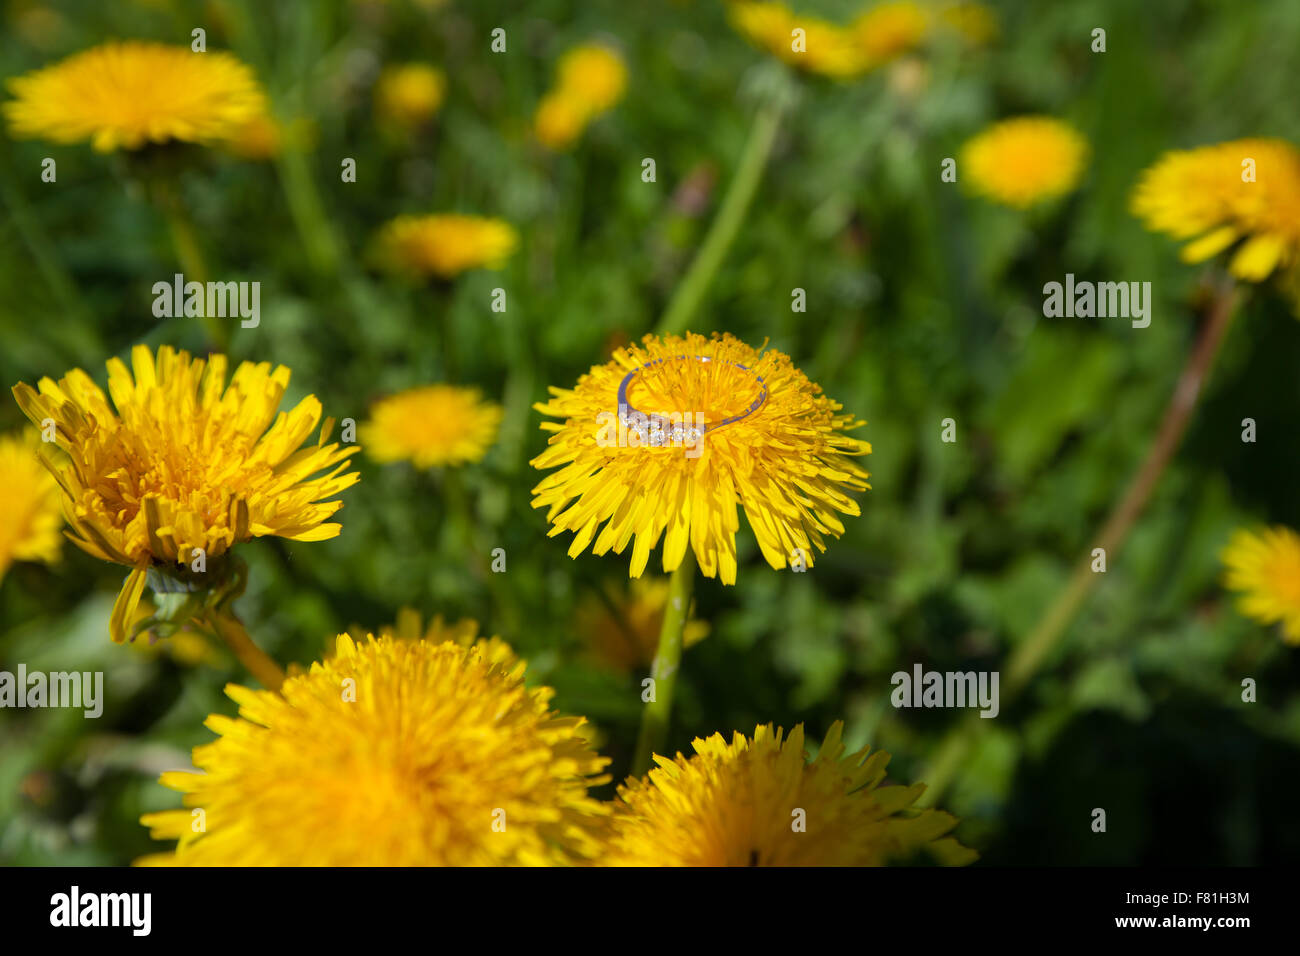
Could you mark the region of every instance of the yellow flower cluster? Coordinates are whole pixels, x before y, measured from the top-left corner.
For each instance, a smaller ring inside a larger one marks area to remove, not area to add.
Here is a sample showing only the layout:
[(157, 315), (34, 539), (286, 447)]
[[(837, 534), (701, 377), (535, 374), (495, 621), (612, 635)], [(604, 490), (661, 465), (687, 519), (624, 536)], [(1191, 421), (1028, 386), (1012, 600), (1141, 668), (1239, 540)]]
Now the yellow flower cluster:
[(735, 30), (758, 48), (803, 71), (839, 79), (855, 77), (877, 69), (905, 55), (916, 51), (937, 34), (950, 31), (972, 44), (983, 44), (996, 35), (996, 23), (990, 10), (980, 4), (966, 2), (936, 6), (905, 0), (889, 0), (867, 8), (846, 25), (795, 12), (778, 0), (728, 0), (728, 17)]
[[(145, 816), (155, 838), (178, 841), (175, 850), (140, 862), (169, 865), (877, 865), (927, 852), (942, 863), (965, 864), (975, 855), (951, 838), (955, 817), (917, 805), (925, 785), (883, 786), (889, 754), (847, 750), (836, 721), (810, 761), (802, 725), (694, 740), (694, 755), (655, 756), (656, 767), (602, 804), (590, 791), (609, 781), (586, 720), (552, 710), (553, 690), (526, 683), (527, 664), (499, 637), (481, 637), (476, 621), (429, 622), (405, 610), (391, 629), (336, 639), (333, 653), (265, 691), (228, 686), (239, 716), (208, 718), (217, 740), (193, 751), (195, 771), (163, 774), (162, 782), (184, 794), (184, 807)], [(533, 489), (533, 508), (545, 508), (550, 537), (572, 532), (568, 555), (630, 552), (631, 585), (609, 600), (580, 604), (576, 627), (595, 657), (621, 671), (654, 665), (665, 622), (680, 618), (684, 646), (709, 633), (665, 581), (641, 578), (656, 547), (667, 573), (697, 562), (704, 576), (735, 584), (741, 514), (770, 567), (805, 569), (861, 510), (854, 496), (871, 487), (859, 460), (872, 446), (849, 434), (864, 425), (778, 351), (690, 333), (644, 337), (537, 405), (550, 439), (530, 464), (548, 472)], [(141, 346), (108, 362), (107, 394), (81, 369), (12, 389), (22, 412), (54, 441), (0, 436), (0, 579), (16, 560), (56, 561), (62, 532), (89, 555), (130, 568), (108, 625), (116, 642), (155, 619), (143, 597), (147, 582), (177, 583), (195, 554), (218, 560), (255, 536), (317, 542), (339, 535), (337, 495), (359, 480), (314, 394), (283, 412), (289, 369), (244, 361), (229, 376), (228, 357)], [(13, 98), (2, 106), (12, 134), (114, 151), (176, 142), (218, 145), (249, 159), (277, 156), (286, 140), (251, 69), (230, 55), (128, 40), (104, 44), (9, 82)], [(1232, 249), (1229, 271), (1247, 282), (1300, 273), (1300, 150), (1280, 140), (1247, 139), (1166, 154), (1142, 175), (1131, 208), (1147, 227), (1185, 241), (1182, 258), (1196, 263)], [(992, 13), (977, 3), (880, 2), (843, 24), (797, 14), (775, 0), (727, 0), (729, 22), (754, 45), (803, 71), (844, 80), (917, 52), (942, 29), (983, 44), (998, 32)], [(373, 460), (448, 468), (482, 460), (497, 437), (504, 411), (476, 389), (440, 384), (410, 389), (376, 402), (359, 435)], [(959, 171), (969, 191), (1022, 210), (1076, 190), (1089, 163), (1089, 143), (1065, 121), (1025, 115), (993, 124), (962, 146)], [(474, 268), (502, 268), (520, 242), (514, 227), (500, 219), (447, 214), (396, 217), (374, 239), (375, 260), (393, 273), (446, 281)], [(1222, 554), (1225, 587), (1240, 594), (1240, 610), (1300, 646), (1300, 535), (1281, 527), (1236, 533)], [(594, 43), (566, 51), (532, 121), (538, 142), (564, 150), (625, 96), (629, 69), (614, 49)], [(373, 89), (380, 121), (407, 130), (428, 122), (443, 105), (447, 78), (418, 62), (386, 68)], [(205, 661), (211, 649), (192, 631), (182, 657)], [(238, 633), (225, 633), (233, 651), (248, 653)]]
[(210, 716), (208, 726), (219, 738), (194, 750), (195, 772), (168, 772), (161, 782), (184, 794), (184, 808), (144, 816), (154, 838), (178, 841), (174, 851), (145, 857), (140, 864), (169, 866), (636, 865), (878, 865), (926, 850), (943, 863), (964, 864), (976, 856), (946, 835), (958, 822), (943, 811), (911, 809), (923, 786), (880, 788), (889, 755), (863, 750), (844, 759), (840, 723), (833, 724), (815, 760), (807, 762), (801, 725), (786, 739), (768, 725), (726, 744), (719, 735), (695, 742), (696, 757), (658, 758), (659, 767), (643, 780), (628, 780), (613, 804), (596, 801), (588, 791), (609, 779), (600, 773), (608, 762), (591, 750), (585, 721), (550, 710), (551, 689), (524, 685), (525, 665), (502, 640), (479, 638), (473, 621), (423, 628), (415, 612), (405, 612), (393, 629), (359, 639), (340, 634), (332, 657), (285, 681), (279, 694), (231, 685), (226, 691), (239, 705), (239, 717)]
[(582, 45), (567, 52), (560, 60), (555, 84), (539, 103), (534, 119), (534, 133), (539, 142), (551, 149), (562, 150), (574, 144), (589, 124), (616, 104), (623, 96), (627, 83), (627, 68), (619, 54), (605, 45)]

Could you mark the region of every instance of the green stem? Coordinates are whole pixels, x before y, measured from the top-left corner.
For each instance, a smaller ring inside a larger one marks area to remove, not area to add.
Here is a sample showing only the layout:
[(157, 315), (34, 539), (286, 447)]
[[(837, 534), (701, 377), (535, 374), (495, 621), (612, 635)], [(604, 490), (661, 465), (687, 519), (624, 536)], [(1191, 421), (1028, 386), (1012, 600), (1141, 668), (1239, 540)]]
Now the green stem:
[[(166, 217), (178, 260), (187, 283), (191, 281), (206, 283), (210, 277), (197, 237), (195, 228), (176, 190), (167, 190), (160, 203)], [(221, 352), (227, 351), (229, 346), (229, 335), (227, 327), (217, 316), (208, 314), (206, 307), (203, 311), (202, 320), (207, 334), (213, 345)]]
[(427, 285), (433, 300), (433, 318), (429, 323), (438, 339), (436, 349), (440, 356), (443, 379), (450, 383), (455, 382), (459, 373), (459, 359), (457, 347), (456, 323), (451, 310), (453, 294), (451, 284), (444, 280), (436, 280)]
[(756, 113), (739, 165), (701, 247), (684, 277), (677, 287), (656, 329), (659, 335), (679, 334), (685, 331), (699, 307), (708, 288), (738, 232), (761, 178), (772, 149), (786, 103), (782, 96), (774, 96), (761, 106)]
[[(1080, 560), (1066, 586), (1047, 609), (1027, 639), (1018, 644), (1005, 666), (1000, 705), (1004, 710), (1018, 696), (1051, 653), (1098, 582), (1099, 575), (1092, 570), (1092, 549), (1103, 548), (1108, 562), (1113, 561), (1145, 507), (1182, 440), (1236, 310), (1238, 296), (1236, 287), (1228, 282), (1217, 291), (1192, 352), (1183, 369), (1143, 463), (1110, 514), (1085, 557)], [(952, 781), (979, 732), (980, 719), (962, 718), (940, 743), (935, 755), (922, 777), (928, 788), (920, 802), (928, 805), (938, 800)]]
[[(344, 250), (333, 222), (328, 216), (305, 152), (298, 144), (289, 143), (274, 160), (291, 218), (297, 230), (310, 267), (319, 276), (337, 276), (340, 272)], [(313, 42), (319, 37), (316, 18), (318, 11), (309, 4), (303, 4), (293, 34), (299, 43), (292, 52), (293, 62), (290, 67), (295, 82), (286, 96), (288, 116), (302, 115), (308, 80), (304, 66), (320, 68), (322, 56)], [(241, 0), (227, 6), (232, 32), (265, 79), (270, 80), (272, 67), (263, 38), (267, 24), (264, 19), (260, 23), (251, 0)], [(358, 306), (353, 289), (345, 283), (347, 292)]]
[(667, 737), (676, 682), (681, 660), (684, 629), (689, 615), (696, 564), (692, 548), (688, 545), (682, 561), (671, 576), (668, 598), (661, 627), (658, 645), (651, 675), (654, 680), (654, 699), (647, 703), (643, 711), (632, 773), (643, 774), (653, 767), (653, 755), (663, 750)]
[(452, 466), (443, 469), (442, 484), (447, 503), (446, 518), (451, 525), (456, 539), (456, 544), (463, 552), (462, 557), (478, 577), (484, 577), (487, 572), (478, 547), (473, 522), (473, 509), (464, 488), (458, 467)]
[(291, 145), (285, 148), (277, 158), (276, 165), (286, 198), (289, 211), (303, 244), (310, 266), (318, 276), (337, 276), (340, 272), (340, 245), (333, 224), (328, 217), (304, 153)]

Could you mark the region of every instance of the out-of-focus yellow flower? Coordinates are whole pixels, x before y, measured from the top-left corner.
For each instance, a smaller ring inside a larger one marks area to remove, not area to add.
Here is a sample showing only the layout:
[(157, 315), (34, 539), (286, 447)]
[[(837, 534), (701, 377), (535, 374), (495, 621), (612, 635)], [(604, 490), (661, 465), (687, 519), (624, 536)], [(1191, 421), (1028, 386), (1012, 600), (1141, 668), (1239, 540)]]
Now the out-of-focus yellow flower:
[(357, 472), (347, 473), (347, 458), (357, 450), (325, 443), (331, 423), (327, 421), (315, 446), (301, 447), (321, 418), (321, 404), (313, 394), (287, 413), (276, 413), (291, 376), (289, 368), (244, 362), (226, 385), (227, 357), (218, 353), (201, 360), (163, 345), (155, 356), (146, 345), (133, 348), (131, 369), (115, 357), (107, 363), (113, 405), (85, 371), (75, 368), (62, 380), (41, 379), (36, 390), (22, 382), (12, 389), (24, 413), (39, 428), (47, 418), (56, 424), (58, 447), (68, 454), (66, 465), (43, 453), (44, 462), (62, 487), (64, 514), (73, 530), (68, 536), (89, 555), (132, 568), (114, 608), (109, 630), (114, 641), (124, 641), (145, 589), (147, 572), (187, 575), (197, 548), (216, 578), (216, 559), (249, 538), (272, 535), (303, 542), (336, 537), (341, 525), (325, 521), (343, 506), (330, 498), (358, 481)]
[(63, 521), (60, 509), (60, 495), (57, 483), (38, 455), (39, 439), (35, 433), (0, 435), (0, 516), (0, 581), (15, 560), (55, 563), (60, 557)]
[(891, 0), (872, 7), (860, 15), (852, 24), (852, 33), (865, 58), (864, 66), (871, 67), (882, 65), (921, 46), (930, 31), (932, 16), (931, 12), (911, 0)]
[(237, 719), (213, 714), (206, 725), (220, 736), (193, 752), (197, 773), (170, 772), (160, 782), (185, 794), (184, 807), (204, 809), (206, 827), (196, 833), (191, 809), (169, 810), (141, 818), (156, 839), (178, 839), (176, 851), (144, 858), (141, 864), (173, 866), (257, 866), (553, 865), (588, 860), (599, 852), (598, 835), (609, 811), (587, 791), (609, 779), (600, 772), (608, 762), (589, 748), (583, 718), (562, 716), (550, 709), (551, 688), (526, 688), (522, 661), (495, 662), (481, 645), (368, 637), (361, 642), (340, 634), (334, 655), (284, 682), (279, 694), (230, 685), (226, 693), (240, 705)]
[(518, 244), (518, 235), (512, 226), (500, 219), (454, 214), (418, 216), (406, 215), (398, 217), (381, 228), (375, 243), (375, 257), (380, 265), (393, 272), (415, 277), (452, 278), (467, 270), (479, 268), (501, 269)]
[(555, 86), (541, 100), (534, 118), (534, 133), (540, 143), (552, 149), (564, 149), (573, 144), (592, 121), (609, 110), (623, 97), (627, 83), (627, 68), (621, 57), (607, 46), (595, 44), (576, 47), (562, 57), (558, 66)]
[(183, 47), (133, 41), (112, 41), (7, 82), (15, 98), (3, 105), (12, 135), (22, 138), (39, 138), (63, 144), (89, 141), (96, 151), (131, 150), (172, 140), (208, 144), (225, 139), (242, 124), (266, 111), (265, 97), (250, 68), (230, 54), (218, 51), (197, 53)]
[(1026, 116), (1001, 121), (966, 142), (961, 153), (959, 176), (969, 189), (1000, 203), (1021, 209), (1068, 194), (1078, 185), (1088, 158), (1088, 144), (1081, 134), (1064, 122), (1050, 117)]
[(376, 83), (374, 94), (376, 113), (385, 121), (404, 128), (416, 127), (428, 121), (438, 112), (445, 98), (446, 80), (441, 71), (429, 65), (421, 63), (410, 63), (384, 68)]
[(1193, 239), (1181, 252), (1184, 262), (1202, 262), (1236, 245), (1229, 267), (1234, 276), (1250, 282), (1261, 282), (1276, 270), (1291, 270), (1300, 264), (1300, 152), (1288, 142), (1272, 139), (1245, 139), (1166, 154), (1143, 174), (1132, 196), (1132, 209), (1148, 228), (1180, 240)]
[(955, 32), (967, 43), (973, 46), (983, 46), (992, 42), (999, 36), (999, 25), (995, 14), (989, 7), (977, 2), (956, 2), (941, 7), (938, 13), (939, 26), (947, 28)]
[(1300, 645), (1300, 535), (1283, 525), (1255, 532), (1243, 529), (1235, 532), (1221, 556), (1225, 569), (1224, 583), (1228, 589), (1241, 592), (1238, 606), (1242, 614), (1266, 625), (1280, 624), (1284, 640), (1289, 644)]
[(461, 465), (481, 460), (495, 440), (504, 412), (499, 405), (483, 401), (480, 390), (446, 385), (430, 385), (403, 391), (377, 402), (371, 410), (371, 419), (360, 426), (358, 436), (368, 456), (380, 463), (408, 460), (418, 468)]
[(564, 149), (576, 142), (586, 127), (590, 115), (582, 103), (553, 91), (542, 98), (534, 118), (534, 133), (538, 141), (554, 151)]
[(727, 0), (728, 17), (734, 28), (758, 48), (799, 69), (834, 78), (847, 79), (872, 71), (920, 48), (942, 29), (955, 32), (972, 45), (987, 42), (996, 34), (996, 19), (982, 4), (961, 2), (938, 8), (910, 0), (889, 0), (869, 6), (844, 27), (817, 17), (797, 14), (779, 0)]
[(729, 0), (728, 17), (734, 29), (756, 47), (791, 65), (810, 72), (836, 78), (853, 77), (871, 67), (854, 31), (816, 17), (797, 15), (782, 3), (763, 0)]
[(871, 452), (871, 445), (847, 433), (864, 424), (831, 400), (780, 351), (758, 351), (728, 334), (709, 337), (688, 333), (684, 336), (646, 336), (641, 344), (617, 350), (608, 363), (592, 367), (572, 389), (550, 388), (551, 400), (533, 407), (555, 421), (541, 424), (551, 434), (547, 449), (530, 463), (538, 469), (559, 468), (534, 487), (533, 507), (547, 507), (552, 535), (574, 532), (568, 554), (575, 558), (590, 545), (595, 554), (620, 553), (635, 539), (629, 573), (638, 578), (662, 537), (664, 572), (676, 570), (690, 546), (704, 575), (733, 585), (737, 569), (735, 538), (741, 506), (770, 567), (812, 567), (814, 548), (825, 551), (825, 536), (837, 537), (845, 531), (838, 514), (859, 515), (861, 509), (848, 493), (867, 489), (868, 474), (853, 458)]
[(68, 21), (64, 15), (48, 6), (38, 3), (26, 3), (19, 0), (10, 0), (8, 14), (15, 32), (26, 42), (40, 49), (50, 49), (57, 48), (61, 38), (68, 30)]
[[(579, 604), (576, 613), (576, 630), (592, 657), (607, 667), (620, 672), (629, 672), (651, 664), (656, 654), (661, 627), (670, 592), (668, 579), (642, 577), (631, 581), (629, 586), (606, 600), (590, 595)], [(709, 623), (691, 619), (687, 621), (683, 631), (683, 646), (689, 647), (704, 639), (710, 631)]]
[(576, 47), (563, 55), (557, 68), (557, 90), (568, 97), (583, 103), (593, 115), (609, 110), (621, 100), (627, 86), (627, 69), (622, 57), (605, 45), (593, 44)]
[(815, 760), (807, 761), (802, 724), (795, 727), (787, 739), (770, 725), (758, 726), (752, 739), (737, 731), (729, 744), (720, 734), (694, 741), (695, 756), (655, 757), (657, 765), (645, 778), (631, 779), (618, 789), (607, 852), (599, 862), (619, 866), (874, 866), (905, 859), (924, 849), (944, 864), (964, 865), (977, 855), (946, 834), (958, 824), (957, 818), (937, 809), (912, 810), (925, 785), (881, 787), (890, 755), (880, 750), (868, 757), (868, 747), (845, 758), (841, 721), (832, 725)]

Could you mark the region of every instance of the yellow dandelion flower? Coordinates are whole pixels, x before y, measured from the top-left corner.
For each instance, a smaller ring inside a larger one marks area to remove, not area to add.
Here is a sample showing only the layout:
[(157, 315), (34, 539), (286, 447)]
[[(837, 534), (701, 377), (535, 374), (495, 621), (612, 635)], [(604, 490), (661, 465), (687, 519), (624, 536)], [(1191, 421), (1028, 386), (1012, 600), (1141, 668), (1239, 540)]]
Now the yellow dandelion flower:
[(369, 457), (381, 464), (409, 460), (418, 468), (460, 465), (480, 461), (495, 441), (504, 412), (500, 406), (483, 401), (480, 390), (446, 385), (432, 385), (406, 390), (377, 402), (371, 410), (371, 419), (360, 426), (358, 436)]
[(598, 775), (608, 761), (594, 753), (583, 737), (583, 718), (561, 716), (550, 709), (551, 689), (525, 687), (523, 663), (494, 663), (478, 646), (370, 637), (360, 643), (340, 634), (333, 657), (285, 681), (279, 694), (230, 685), (226, 693), (239, 704), (239, 717), (210, 716), (207, 724), (220, 738), (193, 751), (196, 772), (167, 772), (160, 782), (185, 794), (184, 806), (205, 810), (205, 832), (194, 833), (189, 808), (150, 814), (141, 819), (157, 839), (178, 839), (177, 851), (144, 858), (144, 864), (208, 866), (293, 866), (548, 865), (582, 861), (599, 851), (595, 837), (608, 810), (587, 792), (609, 778)]
[(959, 166), (961, 176), (970, 190), (1003, 204), (1021, 209), (1068, 194), (1079, 184), (1088, 156), (1088, 143), (1074, 128), (1059, 120), (1050, 117), (1026, 116), (1001, 121), (967, 141), (962, 150)]
[[(400, 608), (394, 626), (380, 628), (379, 638), (411, 641), (422, 640), (432, 644), (452, 642), (466, 648), (475, 647), (488, 662), (497, 664), (508, 670), (513, 669), (520, 661), (510, 645), (497, 636), (480, 637), (478, 621), (468, 618), (446, 623), (440, 615), (434, 617), (425, 625), (419, 612), (411, 608)], [(354, 634), (355, 639), (362, 639), (365, 634)]]
[(1202, 262), (1239, 243), (1228, 267), (1241, 280), (1261, 282), (1277, 269), (1292, 269), (1300, 262), (1300, 150), (1281, 140), (1245, 139), (1184, 151), (1169, 152), (1144, 172), (1133, 194), (1131, 207), (1147, 228), (1183, 240), (1193, 240), (1181, 250), (1185, 262)]
[(537, 108), (533, 123), (535, 136), (541, 144), (552, 150), (566, 149), (578, 140), (590, 120), (590, 113), (581, 102), (557, 92), (552, 92), (543, 97)]
[(376, 112), (384, 120), (401, 127), (416, 127), (431, 119), (441, 107), (445, 97), (446, 81), (441, 71), (427, 64), (412, 63), (387, 67), (381, 73), (375, 85), (374, 96)]
[(135, 41), (112, 41), (74, 55), (58, 63), (7, 81), (14, 98), (3, 105), (12, 135), (22, 138), (40, 138), (63, 144), (89, 141), (96, 151), (108, 152), (121, 148), (132, 150), (151, 144), (179, 141), (207, 144), (226, 138), (239, 126), (266, 110), (264, 95), (250, 68), (227, 52), (196, 53), (185, 47)]
[(375, 256), (382, 265), (395, 272), (417, 277), (451, 278), (467, 270), (479, 268), (500, 269), (517, 246), (518, 237), (513, 227), (502, 220), (454, 214), (420, 216), (401, 216), (387, 223), (380, 231), (375, 243)]
[(1300, 535), (1287, 527), (1280, 526), (1258, 532), (1238, 529), (1221, 555), (1225, 570), (1224, 584), (1228, 589), (1241, 592), (1238, 606), (1242, 614), (1266, 626), (1281, 623), (1284, 640), (1289, 644), (1300, 645)]
[(53, 563), (60, 557), (63, 523), (58, 485), (38, 455), (39, 439), (32, 433), (0, 436), (0, 485), (4, 490), (0, 498), (0, 582), (12, 563), (17, 560)]
[(143, 345), (133, 348), (131, 370), (119, 359), (108, 360), (108, 388), (114, 407), (86, 372), (75, 368), (62, 380), (41, 379), (36, 390), (22, 382), (12, 388), (19, 405), (34, 425), (49, 420), (57, 426), (57, 445), (69, 455), (70, 465), (44, 459), (62, 488), (64, 512), (73, 542), (93, 556), (133, 568), (114, 608), (110, 631), (115, 642), (125, 640), (151, 567), (172, 574), (189, 569), (196, 549), (201, 549), (207, 566), (250, 537), (272, 535), (300, 541), (321, 541), (338, 535), (341, 526), (325, 522), (343, 503), (327, 499), (354, 484), (360, 476), (346, 472), (348, 456), (357, 449), (324, 443), (331, 423), (324, 424), (317, 446), (300, 447), (322, 417), (320, 401), (306, 396), (292, 411), (276, 413), (291, 376), (288, 368), (242, 362), (226, 387), (227, 357), (218, 353), (201, 360), (163, 345), (155, 356)]
[(597, 44), (578, 46), (564, 54), (557, 68), (557, 88), (566, 97), (584, 104), (593, 115), (609, 110), (623, 98), (627, 83), (627, 68), (622, 58), (610, 48)]
[(623, 97), (627, 83), (627, 69), (621, 57), (614, 51), (602, 45), (593, 44), (573, 48), (562, 57), (557, 68), (557, 79), (554, 88), (543, 97), (534, 116), (534, 134), (540, 143), (552, 149), (564, 149), (575, 143), (589, 124), (616, 104)]
[(728, 4), (728, 18), (735, 30), (756, 47), (792, 66), (814, 73), (835, 78), (846, 78), (859, 74), (871, 66), (859, 44), (857, 32), (816, 17), (797, 15), (782, 3), (763, 0), (732, 0)]
[[(628, 672), (650, 665), (656, 654), (661, 627), (670, 592), (670, 585), (667, 579), (643, 577), (632, 581), (627, 589), (618, 591), (606, 599), (590, 595), (581, 602), (576, 611), (575, 629), (594, 659), (608, 668), (621, 672)], [(707, 622), (688, 619), (683, 631), (683, 647), (689, 647), (704, 639), (711, 630)]]
[(833, 723), (814, 761), (807, 761), (802, 724), (795, 727), (787, 739), (770, 725), (758, 726), (752, 739), (737, 732), (729, 745), (720, 734), (694, 741), (695, 756), (655, 757), (657, 765), (646, 778), (632, 779), (620, 787), (611, 822), (608, 850), (601, 863), (628, 866), (873, 866), (908, 858), (923, 848), (945, 864), (965, 864), (976, 854), (945, 835), (957, 825), (957, 819), (941, 810), (912, 810), (925, 785), (882, 786), (890, 756), (881, 750), (867, 758), (869, 747), (845, 757), (841, 721)]
[(852, 32), (868, 64), (878, 66), (920, 47), (930, 31), (931, 13), (911, 0), (896, 0), (874, 6), (863, 13), (852, 24)]
[(704, 574), (732, 585), (736, 576), (735, 534), (739, 527), (737, 505), (742, 507), (766, 560), (774, 568), (813, 564), (812, 548), (825, 551), (823, 535), (840, 536), (845, 528), (835, 513), (859, 515), (859, 506), (845, 492), (866, 490), (868, 474), (849, 457), (870, 453), (870, 445), (845, 433), (866, 423), (846, 414), (780, 352), (756, 350), (728, 334), (711, 338), (689, 333), (684, 336), (646, 336), (642, 343), (617, 350), (609, 363), (593, 367), (571, 390), (550, 388), (551, 400), (533, 407), (560, 422), (541, 425), (552, 433), (546, 450), (531, 462), (537, 469), (560, 468), (534, 487), (533, 507), (548, 507), (551, 537), (568, 530), (576, 533), (568, 553), (574, 558), (591, 544), (594, 554), (621, 553), (635, 535), (629, 575), (639, 577), (660, 537), (664, 537), (663, 570), (676, 570), (690, 545)]

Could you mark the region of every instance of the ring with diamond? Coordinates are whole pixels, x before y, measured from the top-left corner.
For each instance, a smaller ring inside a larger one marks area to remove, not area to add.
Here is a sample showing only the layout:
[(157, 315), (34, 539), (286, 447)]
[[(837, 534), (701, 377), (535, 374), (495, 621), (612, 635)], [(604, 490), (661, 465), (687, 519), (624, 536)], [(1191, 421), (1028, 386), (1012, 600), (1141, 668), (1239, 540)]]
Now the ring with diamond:
[[(747, 366), (736, 362), (725, 362), (753, 375), (760, 385), (760, 394), (744, 411), (717, 422), (699, 423), (676, 422), (662, 415), (638, 412), (628, 401), (628, 392), (633, 379), (645, 370), (668, 361), (693, 359), (705, 364), (715, 360), (708, 356), (681, 355), (656, 359), (630, 371), (621, 381), (617, 395), (619, 419), (629, 432), (645, 439), (645, 444), (656, 447), (671, 444), (681, 444), (692, 446), (707, 433), (740, 421), (757, 411), (765, 403), (768, 393), (766, 384), (763, 378)], [(641, 427), (634, 418), (646, 423), (647, 435), (641, 436)]]

